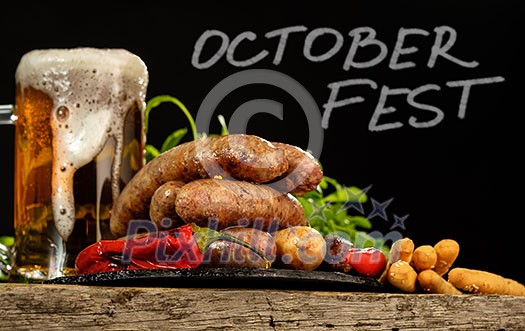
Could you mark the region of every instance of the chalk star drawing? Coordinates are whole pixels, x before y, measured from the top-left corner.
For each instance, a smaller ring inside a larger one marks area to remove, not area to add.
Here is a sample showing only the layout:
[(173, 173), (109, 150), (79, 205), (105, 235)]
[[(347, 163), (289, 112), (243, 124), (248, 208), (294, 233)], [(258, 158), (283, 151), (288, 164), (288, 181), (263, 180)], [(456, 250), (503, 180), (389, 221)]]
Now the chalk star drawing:
[(345, 208), (348, 209), (354, 208), (355, 209), (363, 215), (365, 214), (362, 202), (360, 201), (362, 196), (366, 194), (368, 194), (368, 192), (372, 187), (372, 185), (370, 185), (365, 188), (361, 189), (361, 193), (357, 196), (347, 196), (347, 201), (345, 204)]
[(308, 219), (310, 219), (316, 216), (320, 217), (324, 222), (328, 221), (324, 211), (327, 207), (326, 205), (317, 205), (316, 203), (312, 203), (312, 207), (313, 207), (312, 213), (308, 216)]
[(380, 216), (382, 218), (386, 221), (388, 221), (388, 217), (385, 211), (388, 206), (393, 200), (395, 198), (391, 198), (382, 203), (380, 203), (374, 199), (372, 197), (371, 200), (373, 207), (373, 211), (369, 214), (368, 219), (370, 219), (376, 216)]
[(409, 214), (406, 215), (402, 217), (400, 217), (395, 214), (393, 215), (394, 219), (394, 223), (390, 228), (391, 230), (397, 227), (399, 227), (403, 229), (404, 230), (406, 229), (404, 224), (406, 219), (408, 218)]
[[(346, 194), (346, 201), (336, 213), (347, 211), (352, 208), (354, 209), (369, 219), (378, 216), (388, 223), (388, 216), (386, 211), (387, 207), (391, 204), (395, 197), (393, 197), (381, 203), (373, 198), (370, 198), (373, 209), (371, 213), (367, 216), (365, 216), (365, 202), (361, 202), (363, 195), (369, 196), (368, 192), (372, 189), (372, 185), (370, 185), (365, 188), (360, 190), (360, 193), (355, 193), (351, 190), (345, 190)], [(399, 231), (392, 229), (399, 228), (406, 230), (405, 223), (406, 219), (409, 217), (409, 213), (401, 217), (395, 214), (390, 214), (394, 218), (393, 223), (390, 227), (390, 232), (385, 235), (378, 231), (372, 231), (369, 235), (377, 240), (382, 238), (384, 242), (391, 240), (393, 242), (404, 237)], [(324, 222), (328, 222), (328, 217), (325, 212), (326, 205), (321, 205), (313, 204), (312, 212), (308, 219), (315, 217), (320, 217)]]

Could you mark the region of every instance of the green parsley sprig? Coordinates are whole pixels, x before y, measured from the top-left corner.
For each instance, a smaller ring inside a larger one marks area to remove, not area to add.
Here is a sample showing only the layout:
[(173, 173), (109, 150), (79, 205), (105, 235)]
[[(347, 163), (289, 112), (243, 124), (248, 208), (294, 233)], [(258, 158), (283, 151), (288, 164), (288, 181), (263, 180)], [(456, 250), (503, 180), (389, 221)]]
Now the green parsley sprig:
[(367, 202), (368, 196), (360, 189), (354, 186), (345, 186), (333, 178), (324, 176), (316, 190), (306, 193), (303, 197), (296, 197), (302, 205), (306, 215), (312, 227), (316, 229), (323, 235), (337, 235), (345, 238), (349, 240), (357, 247), (376, 247), (387, 253), (389, 250), (383, 239), (371, 237), (367, 231), (371, 230), (373, 226), (370, 220), (364, 216), (350, 214), (350, 206), (354, 203), (363, 204)]

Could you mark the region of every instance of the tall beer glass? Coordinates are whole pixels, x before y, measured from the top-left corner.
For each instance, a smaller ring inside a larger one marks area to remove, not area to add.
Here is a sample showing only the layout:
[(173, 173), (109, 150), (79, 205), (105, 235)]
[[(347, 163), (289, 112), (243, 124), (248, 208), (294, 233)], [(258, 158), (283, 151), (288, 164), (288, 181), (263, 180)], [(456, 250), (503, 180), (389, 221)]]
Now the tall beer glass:
[(144, 164), (143, 152), (145, 141), (143, 122), (148, 75), (146, 66), (139, 57), (123, 49), (72, 48), (65, 49), (34, 50), (22, 56), (16, 71), (15, 125), (15, 201), (14, 220), (16, 244), (15, 274), (25, 278), (39, 280), (73, 274), (76, 255), (84, 248), (99, 240), (112, 238), (109, 229), (109, 211), (120, 190)]

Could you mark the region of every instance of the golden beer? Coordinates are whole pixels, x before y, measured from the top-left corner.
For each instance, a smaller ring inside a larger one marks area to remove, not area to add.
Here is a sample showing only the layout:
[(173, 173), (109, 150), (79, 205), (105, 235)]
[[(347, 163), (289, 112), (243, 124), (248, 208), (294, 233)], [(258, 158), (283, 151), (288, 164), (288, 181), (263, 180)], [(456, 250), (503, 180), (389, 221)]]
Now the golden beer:
[(16, 116), (15, 143), (15, 205), (14, 220), (16, 244), (15, 267), (15, 276), (38, 280), (73, 274), (76, 255), (87, 246), (101, 239), (112, 239), (109, 229), (109, 213), (111, 206), (123, 187), (144, 164), (143, 152), (145, 141), (143, 122), (148, 74), (145, 64), (135, 55), (125, 50), (110, 49), (77, 48), (67, 49), (35, 50), (23, 55), (16, 72), (16, 99), (14, 112)]

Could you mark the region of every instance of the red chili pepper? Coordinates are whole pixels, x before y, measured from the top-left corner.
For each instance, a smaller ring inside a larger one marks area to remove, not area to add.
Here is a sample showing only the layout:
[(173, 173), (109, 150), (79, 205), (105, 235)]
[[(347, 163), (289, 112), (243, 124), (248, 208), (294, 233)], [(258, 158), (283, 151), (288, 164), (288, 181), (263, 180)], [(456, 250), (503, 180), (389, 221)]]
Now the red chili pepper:
[(194, 268), (200, 265), (203, 259), (203, 254), (197, 242), (193, 236), (193, 228), (188, 224), (171, 230), (151, 233), (142, 237), (123, 240), (103, 240), (89, 246), (80, 252), (76, 259), (76, 274), (81, 274), (125, 270), (150, 269), (163, 269)]
[(89, 246), (80, 252), (76, 259), (76, 274), (83, 274), (126, 270), (196, 268), (203, 262), (203, 254), (211, 243), (219, 239), (226, 240), (242, 245), (252, 250), (267, 261), (267, 268), (271, 265), (262, 252), (248, 243), (226, 233), (222, 233), (208, 228), (200, 227), (194, 224), (187, 224), (176, 228), (159, 232), (154, 232), (129, 238), (125, 240), (103, 240)]

